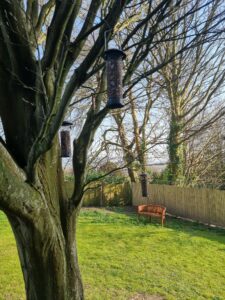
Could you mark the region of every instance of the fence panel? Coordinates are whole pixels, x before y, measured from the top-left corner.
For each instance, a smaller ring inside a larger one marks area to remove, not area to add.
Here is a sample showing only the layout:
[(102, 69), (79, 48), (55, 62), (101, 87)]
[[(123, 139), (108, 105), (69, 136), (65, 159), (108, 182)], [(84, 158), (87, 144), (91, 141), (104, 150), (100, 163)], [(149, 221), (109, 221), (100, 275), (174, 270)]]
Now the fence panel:
[[(99, 183), (90, 185), (86, 192), (84, 193), (83, 200), (83, 206), (120, 206), (131, 205), (132, 203), (132, 193), (130, 184), (127, 181), (126, 183), (118, 184), (103, 184)], [(67, 194), (70, 197), (72, 193), (73, 189), (73, 182), (65, 182), (65, 183)]]
[(167, 211), (172, 214), (178, 216), (191, 219), (205, 223), (225, 227), (225, 191), (212, 190), (208, 189), (203, 189), (187, 188), (165, 185), (148, 184), (148, 197), (142, 197), (141, 188), (139, 183), (132, 184), (133, 201), (133, 205), (146, 204), (151, 203), (155, 203), (163, 205), (167, 207)]

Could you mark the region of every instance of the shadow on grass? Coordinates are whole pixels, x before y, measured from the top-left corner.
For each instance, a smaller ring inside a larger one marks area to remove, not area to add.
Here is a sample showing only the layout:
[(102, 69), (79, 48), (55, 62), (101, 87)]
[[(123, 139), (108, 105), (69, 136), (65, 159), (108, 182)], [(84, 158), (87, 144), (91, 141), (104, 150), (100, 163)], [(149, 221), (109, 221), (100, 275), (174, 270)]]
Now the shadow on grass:
[[(117, 223), (126, 224), (130, 224), (136, 226), (150, 226), (162, 228), (160, 222), (158, 218), (153, 218), (151, 223), (148, 218), (142, 217), (138, 218), (136, 211), (134, 207), (107, 207), (105, 208), (92, 208), (92, 213), (94, 218), (90, 221), (94, 223), (104, 222), (105, 223), (112, 223), (119, 224)], [(195, 221), (190, 221), (170, 216), (167, 216), (164, 228), (173, 230), (175, 235), (177, 235), (177, 232), (182, 232), (189, 235), (193, 237), (195, 236), (204, 238), (221, 243), (225, 246), (225, 229), (221, 229), (216, 227), (207, 226)], [(116, 217), (109, 213), (115, 213), (120, 214), (120, 217)], [(220, 249), (221, 251), (225, 251), (225, 247), (224, 249)], [(90, 210), (87, 214), (90, 216)], [(153, 233), (157, 234), (157, 231)], [(162, 231), (159, 233), (162, 234)], [(85, 212), (82, 213), (85, 214)]]

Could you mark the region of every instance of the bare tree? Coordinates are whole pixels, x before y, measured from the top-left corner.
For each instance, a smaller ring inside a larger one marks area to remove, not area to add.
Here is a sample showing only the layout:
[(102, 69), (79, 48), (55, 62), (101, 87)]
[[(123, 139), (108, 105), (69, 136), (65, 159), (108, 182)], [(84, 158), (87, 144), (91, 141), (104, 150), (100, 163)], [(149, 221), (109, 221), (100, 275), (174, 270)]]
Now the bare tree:
[[(98, 127), (108, 112), (104, 105), (105, 80), (103, 56), (106, 32), (108, 40), (119, 30), (122, 36), (122, 47), (127, 53), (129, 62), (124, 79), (126, 87), (124, 96), (144, 78), (152, 74), (173, 59), (177, 54), (170, 57), (147, 71), (142, 72), (141, 63), (145, 61), (151, 49), (159, 43), (160, 24), (167, 19), (166, 28), (168, 33), (173, 29), (174, 25), (180, 23), (186, 15), (190, 15), (214, 3), (214, 1), (198, 1), (188, 2), (186, 11), (182, 10), (172, 21), (169, 17), (183, 5), (183, 1), (163, 0), (158, 1), (114, 0), (71, 1), (49, 0), (0, 0), (0, 83), (1, 89), (0, 114), (4, 131), (4, 137), (0, 144), (0, 209), (4, 211), (12, 227), (16, 241), (25, 283), (27, 300), (56, 299), (84, 299), (82, 282), (78, 265), (76, 243), (76, 223), (82, 201), (85, 180), (88, 151)], [(59, 145), (57, 134), (71, 103), (78, 101), (75, 97), (81, 87), (99, 72), (101, 78), (95, 102), (95, 108), (92, 104), (87, 107), (87, 115), (74, 142), (73, 161), (75, 180), (73, 195), (68, 199), (64, 191)], [(198, 37), (202, 36), (204, 41), (211, 36), (220, 35), (220, 26), (216, 24), (223, 17), (219, 11), (211, 28), (199, 25), (196, 31), (178, 52), (180, 53), (195, 45)], [(126, 27), (126, 20), (132, 16), (132, 26)], [(208, 22), (203, 15), (201, 19), (202, 23)]]
[[(140, 83), (137, 92), (130, 90), (127, 98), (128, 102), (125, 111), (113, 113), (112, 116), (116, 124), (114, 131), (119, 132), (115, 135), (116, 139), (112, 140), (112, 138), (105, 135), (105, 142), (108, 146), (110, 145), (121, 149), (121, 155), (124, 159), (124, 163), (127, 167), (128, 172), (131, 182), (135, 182), (138, 177), (137, 172), (146, 172), (146, 168), (149, 156), (155, 147), (164, 142), (165, 144), (165, 136), (164, 127), (160, 126), (160, 117), (159, 110), (154, 105), (157, 101), (157, 105), (159, 105), (158, 100), (159, 91), (155, 90), (151, 85), (153, 83), (151, 79), (146, 79), (140, 87)], [(158, 116), (154, 116), (157, 110)]]
[[(168, 140), (169, 168), (169, 181), (172, 183), (185, 183), (186, 147), (186, 141), (195, 134), (206, 129), (223, 116), (225, 111), (223, 101), (221, 94), (223, 90), (225, 77), (224, 60), (225, 51), (224, 36), (220, 36), (220, 39), (212, 37), (206, 40), (203, 36), (197, 38), (197, 46), (177, 55), (184, 46), (185, 40), (188, 44), (191, 32), (195, 32), (203, 12), (206, 15), (207, 21), (203, 26), (205, 31), (213, 24), (217, 16), (217, 8), (220, 12), (219, 1), (214, 1), (211, 6), (206, 8), (199, 14), (188, 16), (179, 25), (174, 27), (170, 34), (170, 38), (152, 51), (156, 65), (162, 64), (166, 57), (176, 56), (176, 58), (165, 66), (159, 71), (160, 77), (157, 77), (155, 81), (164, 91), (161, 96), (163, 99), (171, 105), (168, 111), (170, 118), (170, 125)], [(186, 10), (185, 5), (182, 9)], [(163, 30), (160, 34), (164, 35)], [(153, 61), (149, 62), (154, 65)], [(180, 11), (176, 13), (180, 14)]]
[(186, 147), (186, 157), (185, 180), (185, 184), (191, 186), (201, 186), (215, 188), (224, 189), (225, 168), (224, 143), (223, 129), (224, 123), (224, 117), (216, 122), (210, 127), (203, 131), (201, 131), (188, 140)]

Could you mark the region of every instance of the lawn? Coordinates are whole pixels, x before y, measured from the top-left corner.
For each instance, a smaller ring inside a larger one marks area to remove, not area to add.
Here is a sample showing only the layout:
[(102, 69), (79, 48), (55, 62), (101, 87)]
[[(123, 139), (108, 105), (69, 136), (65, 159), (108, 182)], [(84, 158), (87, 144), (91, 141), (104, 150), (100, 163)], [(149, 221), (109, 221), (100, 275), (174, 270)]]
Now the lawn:
[[(172, 218), (167, 218), (166, 227), (162, 228), (156, 220), (151, 225), (143, 219), (138, 221), (135, 214), (125, 214), (123, 209), (117, 209), (113, 211), (105, 210), (83, 210), (79, 219), (78, 234), (79, 259), (85, 287), (86, 299), (92, 300), (147, 299), (149, 295), (158, 295), (168, 300), (176, 299), (183, 300), (205, 299), (218, 300), (225, 300), (225, 231), (211, 228), (201, 225)], [(0, 212), (0, 255), (1, 259), (0, 268), (0, 300), (17, 300), (24, 299), (24, 288), (15, 245), (12, 233), (5, 217)]]

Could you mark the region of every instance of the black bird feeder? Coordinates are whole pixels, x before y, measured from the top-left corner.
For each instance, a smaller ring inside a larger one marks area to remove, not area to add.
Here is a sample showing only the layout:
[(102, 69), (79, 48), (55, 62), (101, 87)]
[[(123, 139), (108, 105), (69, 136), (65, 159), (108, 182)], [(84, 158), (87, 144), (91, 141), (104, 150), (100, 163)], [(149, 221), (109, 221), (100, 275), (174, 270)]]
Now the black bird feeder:
[[(71, 147), (70, 134), (70, 130), (66, 129), (62, 129), (60, 133), (61, 143), (61, 157), (65, 157), (63, 158), (70, 157), (71, 155)], [(62, 124), (62, 127), (65, 127), (70, 129), (73, 124), (74, 123), (72, 123), (68, 121), (64, 121)]]
[(147, 197), (148, 196), (147, 183), (147, 178), (148, 180), (147, 175), (146, 173), (142, 173), (141, 175), (140, 173), (140, 178), (142, 191), (142, 195), (143, 197)]
[(122, 60), (126, 57), (125, 53), (121, 50), (117, 49), (108, 49), (107, 51), (106, 49), (104, 57), (106, 61), (106, 65), (107, 83), (108, 99), (106, 107), (113, 109), (121, 108), (124, 106), (121, 101), (122, 97), (122, 74), (123, 64)]

